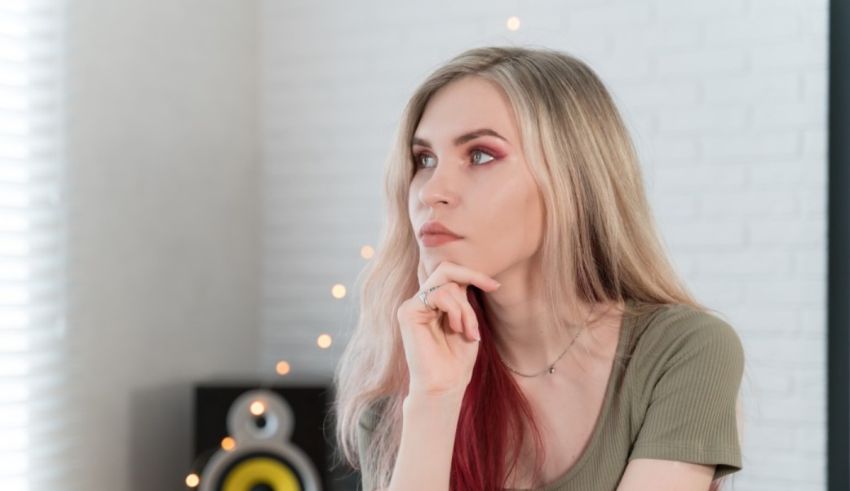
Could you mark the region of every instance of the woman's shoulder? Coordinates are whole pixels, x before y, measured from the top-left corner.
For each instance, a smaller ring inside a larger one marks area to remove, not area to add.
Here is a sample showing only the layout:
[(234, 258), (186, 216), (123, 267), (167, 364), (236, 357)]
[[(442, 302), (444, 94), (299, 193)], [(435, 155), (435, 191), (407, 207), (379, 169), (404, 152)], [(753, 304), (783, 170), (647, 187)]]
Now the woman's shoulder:
[(736, 330), (731, 324), (714, 313), (686, 304), (665, 304), (644, 315), (637, 316), (633, 325), (631, 354), (642, 367), (662, 365), (673, 359), (705, 353), (701, 358), (704, 363), (734, 362), (743, 363), (743, 349), (741, 340)]
[(375, 411), (372, 407), (368, 407), (362, 411), (358, 423), (361, 428), (369, 432), (374, 431), (377, 420), (377, 416)]
[(384, 405), (387, 403), (387, 397), (384, 397), (370, 402), (361, 413), (358, 423), (365, 431), (373, 432), (381, 416)]

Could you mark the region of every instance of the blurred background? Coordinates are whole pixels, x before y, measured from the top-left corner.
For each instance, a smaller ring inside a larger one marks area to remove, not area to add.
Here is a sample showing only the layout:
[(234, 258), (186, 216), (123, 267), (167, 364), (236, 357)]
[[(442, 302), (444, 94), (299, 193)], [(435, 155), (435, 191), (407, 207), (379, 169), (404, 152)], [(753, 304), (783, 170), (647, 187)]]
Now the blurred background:
[(0, 490), (186, 490), (195, 461), (195, 386), (204, 381), (257, 380), (290, 387), (327, 385), (357, 316), (352, 282), (373, 253), (382, 219), (382, 168), (404, 104), (416, 85), (438, 65), (469, 47), (492, 44), (538, 46), (563, 50), (588, 62), (611, 91), (637, 146), (650, 200), (672, 260), (699, 300), (724, 314), (745, 344), (743, 470), (733, 476), (731, 489), (746, 491), (822, 490), (827, 488), (827, 101), (829, 3), (825, 0), (567, 0), (435, 2), (263, 0), (0, 1), (0, 345)]

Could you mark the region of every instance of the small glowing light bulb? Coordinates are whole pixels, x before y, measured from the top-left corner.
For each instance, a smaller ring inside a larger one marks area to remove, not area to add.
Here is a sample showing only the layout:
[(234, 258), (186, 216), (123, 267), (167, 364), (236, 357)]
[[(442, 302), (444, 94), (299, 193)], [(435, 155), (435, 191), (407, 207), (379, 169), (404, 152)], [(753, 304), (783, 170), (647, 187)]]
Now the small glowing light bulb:
[(276, 365), (276, 372), (280, 375), (285, 375), (289, 373), (290, 371), (290, 366), (288, 362), (284, 361), (279, 361)]
[(335, 284), (332, 288), (332, 294), (334, 297), (338, 299), (343, 298), (346, 294), (346, 289), (344, 285), (340, 284)]
[(326, 334), (321, 334), (317, 339), (317, 343), (320, 348), (326, 348), (330, 347), (332, 343), (332, 339), (330, 335)]
[(223, 450), (228, 451), (232, 450), (235, 448), (236, 444), (235, 440), (232, 437), (228, 436), (229, 437), (224, 437), (221, 442), (221, 446)]
[(194, 473), (191, 473), (186, 477), (185, 482), (187, 486), (193, 488), (197, 487), (200, 481), (200, 479), (198, 475)]
[(517, 16), (513, 16), (507, 19), (507, 28), (512, 31), (516, 31), (519, 29), (520, 25), (520, 20)]
[(374, 251), (373, 247), (372, 247), (368, 245), (363, 245), (365, 246), (362, 246), (360, 251), (361, 257), (365, 259), (369, 259), (373, 256), (375, 251)]
[(265, 405), (260, 401), (253, 401), (250, 406), (250, 413), (256, 416), (262, 415), (265, 411)]

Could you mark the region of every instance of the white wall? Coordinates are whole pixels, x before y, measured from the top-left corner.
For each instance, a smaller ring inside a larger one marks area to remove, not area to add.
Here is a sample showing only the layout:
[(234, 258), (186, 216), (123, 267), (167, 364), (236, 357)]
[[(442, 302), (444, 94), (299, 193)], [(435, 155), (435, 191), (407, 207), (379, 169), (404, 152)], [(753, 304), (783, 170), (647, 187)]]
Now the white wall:
[[(703, 302), (724, 314), (741, 335), (746, 348), (744, 470), (735, 476), (733, 489), (752, 491), (815, 490), (825, 489), (825, 266), (827, 1), (754, 0), (619, 0), (432, 2), (321, 2), (268, 0), (261, 3), (260, 30), (262, 184), (265, 200), (261, 369), (270, 371), (278, 359), (290, 360), (292, 381), (329, 378), (355, 316), (353, 301), (332, 299), (329, 289), (336, 281), (350, 287), (363, 263), (358, 248), (375, 242), (382, 216), (380, 198), (382, 165), (402, 106), (415, 85), (439, 63), (469, 47), (488, 44), (534, 44), (565, 50), (586, 59), (608, 85), (629, 123), (640, 152), (652, 204), (672, 256), (686, 280)], [(316, 336), (324, 331), (336, 337), (329, 350), (316, 348)], [(521, 17), (521, 30), (509, 33), (504, 23), (511, 14)]]
[(257, 14), (254, 1), (190, 0), (159, 2), (128, 0), (102, 2), (80, 0), (70, 3), (68, 66), (69, 236), (69, 338), (73, 344), (68, 370), (78, 412), (70, 415), (74, 436), (74, 478), (65, 489), (146, 491), (180, 489), (192, 457), (191, 383), (221, 374), (254, 372), (258, 347), (259, 192), (257, 134)]

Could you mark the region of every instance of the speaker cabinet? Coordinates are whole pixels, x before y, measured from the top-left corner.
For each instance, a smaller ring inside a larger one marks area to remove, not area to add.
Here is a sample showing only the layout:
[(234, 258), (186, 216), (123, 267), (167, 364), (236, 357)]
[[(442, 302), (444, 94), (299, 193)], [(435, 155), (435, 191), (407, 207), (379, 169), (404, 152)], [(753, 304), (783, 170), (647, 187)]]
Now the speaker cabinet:
[(200, 477), (199, 491), (347, 491), (357, 489), (360, 475), (343, 475), (339, 469), (331, 471), (331, 458), (335, 448), (327, 442), (332, 440), (332, 426), (325, 422), (332, 394), (327, 386), (285, 386), (254, 383), (204, 383), (195, 386), (194, 470)]

